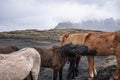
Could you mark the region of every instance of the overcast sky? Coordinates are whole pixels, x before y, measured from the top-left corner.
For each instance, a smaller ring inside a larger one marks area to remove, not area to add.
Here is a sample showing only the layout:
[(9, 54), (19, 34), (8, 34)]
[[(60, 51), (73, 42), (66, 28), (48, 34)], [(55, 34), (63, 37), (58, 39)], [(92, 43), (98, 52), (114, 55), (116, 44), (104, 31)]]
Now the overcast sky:
[(19, 29), (39, 29), (41, 30), (54, 28), (59, 22), (68, 21), (76, 22), (80, 22), (81, 20), (92, 19), (103, 19), (111, 17), (115, 18), (113, 19), (120, 18), (120, 0), (0, 0), (0, 31), (14, 30)]

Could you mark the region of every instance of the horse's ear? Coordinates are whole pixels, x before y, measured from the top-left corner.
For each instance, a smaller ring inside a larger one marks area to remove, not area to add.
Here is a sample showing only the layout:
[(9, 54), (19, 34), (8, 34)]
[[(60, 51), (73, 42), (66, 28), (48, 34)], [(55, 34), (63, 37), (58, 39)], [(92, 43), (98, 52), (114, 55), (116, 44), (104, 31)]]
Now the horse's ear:
[(86, 40), (91, 36), (89, 35), (95, 34), (92, 32), (88, 32), (90, 33), (85, 34), (84, 38), (83, 43), (84, 44)]
[(69, 34), (64, 34), (60, 37), (60, 41), (62, 41), (69, 37)]
[(91, 32), (90, 32), (85, 35), (86, 38), (95, 33)]

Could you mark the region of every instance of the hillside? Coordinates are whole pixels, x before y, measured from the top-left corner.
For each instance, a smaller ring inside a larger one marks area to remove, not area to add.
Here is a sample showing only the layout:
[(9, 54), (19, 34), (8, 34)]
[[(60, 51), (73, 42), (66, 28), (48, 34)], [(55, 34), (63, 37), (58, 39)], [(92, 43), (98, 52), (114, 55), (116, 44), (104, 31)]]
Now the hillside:
[(77, 29), (52, 29), (50, 30), (46, 30), (42, 31), (38, 30), (21, 30), (6, 32), (0, 32), (0, 38), (3, 39), (27, 39), (42, 40), (47, 40), (52, 41), (50, 40), (55, 41), (59, 40), (59, 38), (62, 34), (75, 33), (83, 33), (90, 32), (94, 32), (98, 33), (102, 31), (85, 30)]

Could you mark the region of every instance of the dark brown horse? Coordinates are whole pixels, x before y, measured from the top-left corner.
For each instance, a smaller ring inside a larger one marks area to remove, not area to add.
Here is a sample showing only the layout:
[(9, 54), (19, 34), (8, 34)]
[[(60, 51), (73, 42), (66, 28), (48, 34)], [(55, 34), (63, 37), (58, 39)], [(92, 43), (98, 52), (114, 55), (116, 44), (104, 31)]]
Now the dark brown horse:
[[(52, 68), (54, 71), (53, 76), (53, 80), (56, 80), (57, 79), (57, 75), (59, 71), (59, 80), (62, 80), (62, 71), (65, 64), (68, 59), (69, 57), (69, 59), (71, 58), (75, 58), (76, 54), (83, 55), (95, 55), (96, 53), (91, 52), (93, 51), (88, 50), (88, 47), (83, 45), (78, 45), (68, 44), (61, 47), (59, 46), (54, 46), (51, 48), (41, 48), (33, 47), (40, 53), (41, 57), (41, 67), (43, 67)], [(69, 76), (71, 73), (72, 67), (68, 70), (70, 70), (69, 74), (68, 72), (67, 80), (71, 80), (68, 78), (70, 78)]]
[(18, 51), (20, 49), (16, 46), (9, 46), (5, 47), (1, 47), (0, 49), (0, 53), (8, 54), (9, 53), (16, 51)]
[(57, 80), (57, 77), (59, 71), (59, 80), (62, 80), (62, 70), (64, 66), (64, 65), (68, 59), (68, 56), (69, 58), (70, 54), (62, 54), (60, 50), (60, 47), (58, 46), (54, 46), (51, 48), (42, 48), (34, 47), (39, 53), (41, 56), (41, 67), (52, 68), (53, 70), (53, 80)]

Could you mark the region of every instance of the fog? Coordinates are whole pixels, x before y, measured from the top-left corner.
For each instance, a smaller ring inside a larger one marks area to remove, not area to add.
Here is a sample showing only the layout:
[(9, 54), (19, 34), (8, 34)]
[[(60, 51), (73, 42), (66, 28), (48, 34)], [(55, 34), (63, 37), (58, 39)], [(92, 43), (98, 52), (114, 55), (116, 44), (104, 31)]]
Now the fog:
[(115, 19), (120, 18), (120, 14), (119, 10), (120, 6), (120, 0), (0, 0), (0, 31), (18, 30), (25, 29), (40, 29), (38, 30), (50, 29), (54, 28), (59, 22), (67, 21), (76, 22), (81, 22), (82, 20), (95, 19), (103, 19), (107, 18), (112, 17)]

